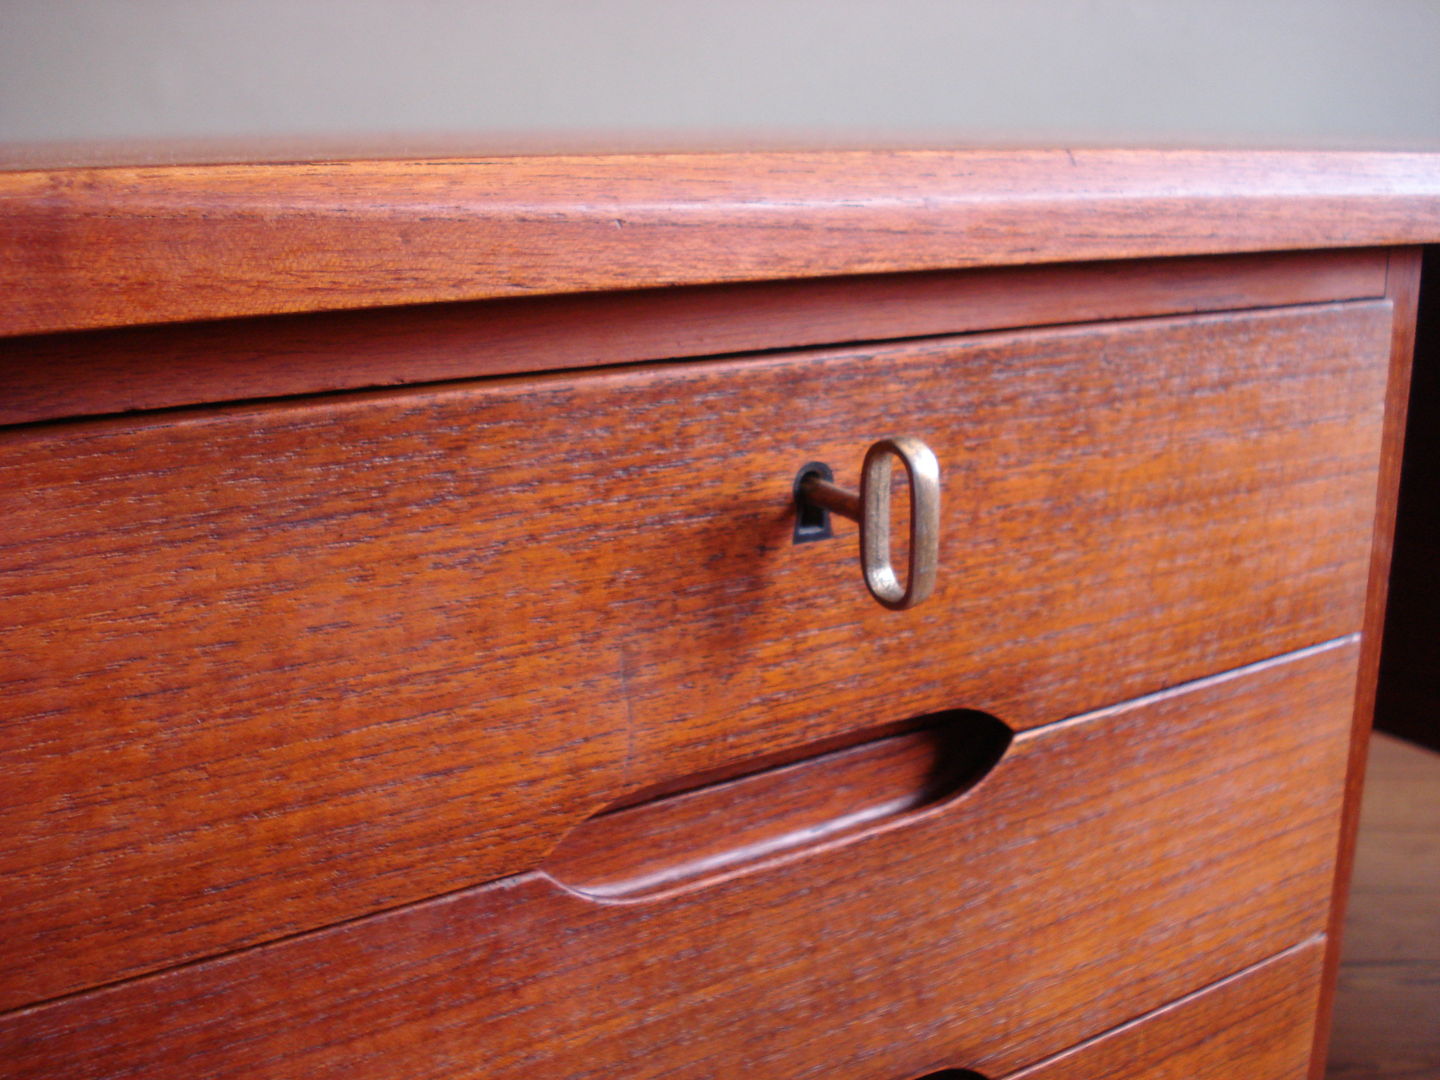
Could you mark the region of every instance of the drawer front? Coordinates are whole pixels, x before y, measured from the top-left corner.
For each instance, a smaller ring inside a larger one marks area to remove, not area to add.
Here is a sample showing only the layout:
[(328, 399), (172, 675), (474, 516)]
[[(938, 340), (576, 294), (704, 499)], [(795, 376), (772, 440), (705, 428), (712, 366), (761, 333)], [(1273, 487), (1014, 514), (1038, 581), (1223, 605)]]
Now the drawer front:
[[(588, 374), (18, 430), (0, 437), (4, 651), (0, 678), (0, 1006), (15, 1005), (531, 869), (574, 823), (629, 791), (957, 705), (988, 710), (1020, 730), (1355, 631), (1361, 624), (1392, 313), (1388, 302), (1359, 302), (1232, 315), (1156, 320)], [(909, 613), (882, 610), (861, 586), (852, 525), (825, 543), (792, 544), (792, 480), (805, 461), (826, 460), (851, 484), (866, 444), (889, 433), (915, 433), (936, 448), (944, 478), (940, 587)]]
[(1006, 1080), (1099, 1080), (1105, 1078), (1140, 1080), (1302, 1080), (1308, 1076), (1325, 942), (1311, 941), (1267, 962), (1063, 1054), (1010, 1076)]
[(859, 832), (733, 863), (668, 890), (599, 896), (576, 888), (570, 861), (410, 907), (0, 1018), (0, 1063), (46, 1077), (458, 1077), (679, 1078), (739, 1074), (904, 1080), (944, 1066), (1001, 1075), (1047, 1057), (1323, 932), (1329, 899), (1358, 649), (1354, 637), (1016, 736), (999, 763), (966, 793), (890, 817)]

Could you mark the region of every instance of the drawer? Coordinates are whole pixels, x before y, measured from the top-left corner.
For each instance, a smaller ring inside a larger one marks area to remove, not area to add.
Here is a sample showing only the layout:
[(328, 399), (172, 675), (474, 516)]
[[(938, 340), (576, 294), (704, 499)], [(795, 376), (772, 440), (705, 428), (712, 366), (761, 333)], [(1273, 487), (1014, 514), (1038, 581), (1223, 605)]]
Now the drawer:
[(1237, 1080), (1303, 1080), (1309, 1073), (1324, 946), (1322, 941), (1313, 941), (1054, 1058), (1011, 1075), (1005, 1080), (1093, 1080), (1120, 1076), (1128, 1080)]
[[(0, 692), (0, 1008), (33, 1001), (532, 869), (577, 822), (628, 793), (958, 706), (990, 711), (1018, 731), (1359, 630), (1365, 593), (1392, 313), (1384, 300), (1177, 319), (1159, 319), (472, 384), (11, 430), (0, 435), (0, 586), (6, 593)], [(944, 476), (940, 585), (931, 600), (907, 613), (882, 610), (863, 589), (849, 523), (829, 542), (793, 544), (792, 482), (803, 463), (821, 459), (852, 485), (865, 445), (889, 433), (915, 433), (935, 447)]]
[[(994, 1077), (1025, 1067), (1325, 932), (1358, 651), (1352, 637), (1073, 719), (1018, 732), (995, 765), (986, 725), (951, 719), (987, 744), (978, 758), (957, 743), (944, 760), (980, 766), (949, 773), (943, 790), (877, 809), (871, 795), (897, 792), (916, 776), (913, 757), (855, 748), (593, 818), (538, 870), (365, 919), (0, 1017), (0, 1062), (45, 1077), (446, 1077), (705, 1078), (747, 1071), (757, 1076), (903, 1080), (941, 1068), (972, 1068)], [(823, 809), (831, 828), (812, 820), (802, 836), (761, 837), (745, 807), (758, 798), (792, 826)], [(659, 836), (668, 852), (700, 852), (689, 874), (655, 874)], [(870, 816), (847, 830), (837, 790)], [(727, 860), (715, 854), (726, 836), (746, 850)], [(616, 872), (623, 846), (639, 875)], [(683, 809), (698, 799), (710, 813)]]

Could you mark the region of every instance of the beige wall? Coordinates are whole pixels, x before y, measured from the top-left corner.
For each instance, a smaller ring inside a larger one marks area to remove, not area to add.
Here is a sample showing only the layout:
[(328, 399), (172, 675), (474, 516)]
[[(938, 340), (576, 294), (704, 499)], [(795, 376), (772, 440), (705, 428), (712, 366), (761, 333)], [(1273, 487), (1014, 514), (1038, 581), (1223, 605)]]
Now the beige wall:
[(1414, 144), (1440, 142), (1440, 0), (651, 0), (0, 0), (0, 140), (454, 130), (545, 131), (563, 129), (917, 134), (955, 138), (1096, 141)]

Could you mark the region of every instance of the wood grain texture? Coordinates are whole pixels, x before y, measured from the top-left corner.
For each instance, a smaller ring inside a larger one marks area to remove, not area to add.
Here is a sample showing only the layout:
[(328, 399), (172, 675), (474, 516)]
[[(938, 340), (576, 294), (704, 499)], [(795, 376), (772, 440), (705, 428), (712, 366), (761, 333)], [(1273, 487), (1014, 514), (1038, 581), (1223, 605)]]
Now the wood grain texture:
[(858, 277), (427, 306), (0, 339), (0, 423), (30, 422), (64, 417), (511, 373), (1037, 325), (1378, 297), (1384, 295), (1385, 253), (1362, 251), (1163, 260)]
[[(0, 585), (8, 594), (0, 686), (0, 998), (9, 1006), (389, 907), (534, 866), (573, 824), (636, 789), (947, 708), (981, 708), (1019, 730), (1359, 629), (1364, 601), (1390, 335), (1390, 304), (1367, 302), (647, 368), (297, 403), (11, 430), (0, 437)], [(901, 615), (879, 608), (861, 585), (853, 526), (826, 543), (791, 544), (793, 476), (805, 461), (826, 460), (852, 482), (866, 444), (899, 428), (931, 440), (945, 483), (939, 589), (928, 603)]]
[(957, 711), (934, 718), (918, 730), (889, 735), (718, 783), (711, 783), (599, 814), (575, 827), (541, 865), (547, 875), (566, 888), (596, 898), (634, 898), (669, 891), (699, 876), (714, 876), (784, 852), (863, 829), (955, 796), (982, 780), (1008, 747), (1013, 734), (1001, 722), (983, 714)]
[(1397, 501), (1406, 436), (1406, 425), (1420, 283), (1421, 253), (1417, 248), (1392, 252), (1387, 277), (1387, 293), (1394, 307), (1377, 496), (1369, 570), (1364, 627), (1364, 646), (1350, 747), (1345, 819), (1342, 829), (1328, 939), (1328, 952), (1311, 1074), (1313, 1080), (1322, 1080), (1341, 945), (1348, 888), (1355, 848), (1366, 759), (1374, 711), (1385, 631), (1387, 594), (1395, 532)]
[(835, 841), (808, 847), (652, 902), (598, 903), (561, 889), (543, 873), (529, 873), (390, 913), (0, 1017), (0, 1076), (103, 1077), (445, 1077), (706, 1078), (733, 1073), (882, 1080), (964, 1065), (997, 1076), (1050, 1055), (1322, 932), (1328, 905), (1358, 651), (1354, 637), (1017, 736), (1001, 763), (969, 794)]
[(1012, 1075), (1005, 1080), (1270, 1080), (1300, 1080), (1307, 1072), (1324, 949), (1322, 941), (1310, 941), (1258, 966), (1036, 1066)]
[(1083, 150), (636, 154), (83, 169), (0, 172), (0, 335), (149, 323), (514, 296), (1086, 260), (1425, 243), (1440, 239), (1440, 156), (1422, 153)]

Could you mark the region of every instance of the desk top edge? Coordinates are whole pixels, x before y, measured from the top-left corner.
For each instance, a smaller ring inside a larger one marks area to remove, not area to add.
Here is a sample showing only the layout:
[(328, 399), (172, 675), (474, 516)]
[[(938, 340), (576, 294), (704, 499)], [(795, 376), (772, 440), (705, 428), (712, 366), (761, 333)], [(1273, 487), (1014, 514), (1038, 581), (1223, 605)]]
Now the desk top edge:
[(1071, 261), (1440, 243), (1440, 154), (1426, 150), (934, 149), (645, 152), (33, 168), (0, 173), (0, 335), (506, 297)]

